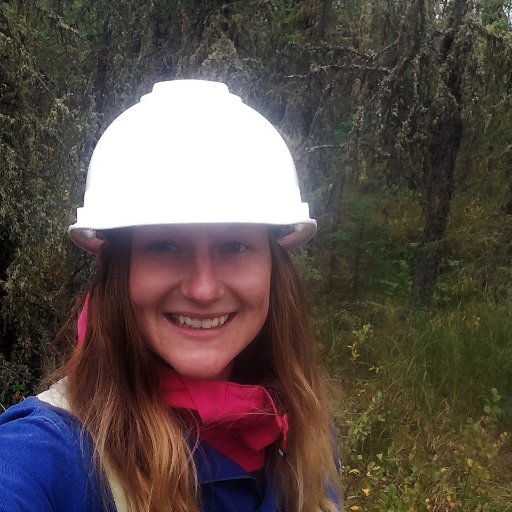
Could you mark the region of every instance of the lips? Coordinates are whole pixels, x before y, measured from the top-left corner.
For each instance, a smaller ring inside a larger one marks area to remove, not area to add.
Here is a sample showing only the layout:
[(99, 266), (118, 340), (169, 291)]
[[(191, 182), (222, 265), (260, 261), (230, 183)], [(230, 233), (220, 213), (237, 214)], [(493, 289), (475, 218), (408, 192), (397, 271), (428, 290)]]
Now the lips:
[(180, 314), (172, 313), (166, 315), (173, 323), (181, 327), (185, 327), (195, 329), (210, 329), (220, 327), (230, 320), (235, 314), (226, 314), (218, 316), (214, 316), (207, 318), (201, 318)]

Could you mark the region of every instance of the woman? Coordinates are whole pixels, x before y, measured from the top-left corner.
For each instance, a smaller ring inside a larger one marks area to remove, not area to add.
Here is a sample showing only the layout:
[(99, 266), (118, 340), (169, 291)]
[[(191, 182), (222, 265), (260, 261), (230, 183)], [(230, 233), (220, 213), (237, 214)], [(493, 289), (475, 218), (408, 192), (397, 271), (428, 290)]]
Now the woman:
[(79, 344), (66, 365), (63, 378), (42, 395), (29, 398), (0, 416), (0, 511), (170, 511), (305, 512), (338, 510), (332, 433), (299, 282), (286, 250), (302, 245), (316, 233), (316, 223), (301, 200), (294, 165), (284, 141), (270, 123), (228, 91), (224, 84), (194, 80), (156, 83), (153, 90), (115, 120), (99, 140), (90, 163), (83, 208), (78, 209), (76, 223), (69, 228), (72, 241), (98, 256), (98, 271), (79, 322)]

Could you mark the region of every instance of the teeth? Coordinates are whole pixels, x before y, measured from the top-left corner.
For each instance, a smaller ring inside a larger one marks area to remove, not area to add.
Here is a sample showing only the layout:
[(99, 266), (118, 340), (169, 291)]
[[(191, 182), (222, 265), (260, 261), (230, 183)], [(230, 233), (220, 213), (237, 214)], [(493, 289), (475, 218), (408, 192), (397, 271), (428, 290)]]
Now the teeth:
[(181, 326), (186, 325), (189, 327), (200, 329), (208, 329), (216, 327), (221, 326), (227, 321), (229, 315), (224, 315), (220, 317), (217, 317), (209, 319), (203, 319), (193, 318), (181, 315), (173, 315), (174, 320)]

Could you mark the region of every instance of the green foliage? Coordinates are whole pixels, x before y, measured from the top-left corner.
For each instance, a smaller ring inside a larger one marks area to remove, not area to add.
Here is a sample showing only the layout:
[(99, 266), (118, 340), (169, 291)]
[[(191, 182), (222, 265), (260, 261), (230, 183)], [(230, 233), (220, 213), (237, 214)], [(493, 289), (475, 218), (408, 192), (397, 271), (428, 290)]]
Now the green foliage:
[[(0, 272), (0, 346), (2, 357), (0, 361), (0, 384), (2, 402), (8, 404), (31, 391), (45, 364), (47, 345), (67, 311), (72, 295), (73, 268), (78, 262), (65, 238), (65, 230), (72, 212), (73, 183), (83, 184), (82, 152), (86, 138), (89, 105), (85, 88), (80, 98), (69, 90), (62, 90), (63, 70), (54, 63), (78, 65), (75, 58), (81, 43), (76, 31), (62, 23), (62, 17), (42, 2), (25, 12), (23, 4), (3, 3), (0, 9), (0, 20), (2, 92), (0, 99), (2, 122), (0, 126), (0, 236), (2, 254)], [(66, 77), (67, 87), (84, 85), (79, 77)]]
[(9, 406), (20, 401), (30, 394), (31, 389), (34, 384), (34, 379), (30, 368), (23, 364), (8, 362), (0, 353), (0, 413)]
[(510, 304), (499, 305), (479, 303), (465, 306), (464, 309), (437, 313), (422, 321), (420, 329), (421, 335), (410, 342), (416, 345), (415, 353), (419, 356), (425, 378), (445, 396), (462, 399), (464, 397), (468, 404), (477, 402), (487, 395), (489, 389), (496, 387), (509, 397), (512, 397), (512, 369), (509, 363), (512, 359), (512, 345), (509, 340), (512, 327), (508, 313)]
[[(324, 356), (331, 370), (336, 419), (339, 429), (348, 510), (380, 511), (439, 510), (506, 510), (511, 490), (506, 484), (501, 491), (502, 460), (509, 456), (510, 445), (506, 428), (510, 423), (510, 399), (512, 395), (510, 369), (511, 340), (504, 333), (510, 333), (509, 321), (499, 314), (484, 321), (466, 316), (465, 312), (436, 314), (429, 318), (424, 315), (388, 310), (377, 327), (367, 322), (354, 329), (347, 321), (337, 323), (330, 333), (323, 331), (324, 338), (331, 338), (332, 344), (325, 348)], [(492, 304), (474, 303), (481, 310), (493, 311)], [(431, 343), (443, 353), (433, 354)]]
[(495, 495), (491, 471), (508, 439), (506, 433), (498, 434), (499, 430), (486, 416), (482, 416), (477, 422), (469, 418), (460, 431), (450, 431), (450, 427), (443, 419), (441, 428), (437, 427), (437, 431), (449, 430), (428, 443), (405, 424), (399, 425), (395, 438), (404, 437), (399, 444), (393, 442), (380, 452), (368, 453), (351, 431), (347, 440), (352, 449), (350, 464), (343, 468), (351, 491), (346, 504), (348, 510), (378, 511), (383, 510), (399, 511), (468, 510), (507, 510), (506, 495), (494, 501)]
[(305, 2), (298, 0), (274, 0), (273, 3), (279, 15), (285, 33), (288, 34), (286, 42), (297, 43), (303, 42), (304, 38), (303, 22), (305, 21)]

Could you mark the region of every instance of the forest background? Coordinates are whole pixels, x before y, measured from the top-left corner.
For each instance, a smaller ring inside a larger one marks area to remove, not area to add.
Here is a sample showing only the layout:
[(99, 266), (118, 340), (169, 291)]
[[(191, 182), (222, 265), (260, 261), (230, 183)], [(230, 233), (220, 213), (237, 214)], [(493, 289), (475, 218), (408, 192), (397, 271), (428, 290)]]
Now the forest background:
[(295, 256), (306, 280), (322, 355), (328, 368), (333, 410), (338, 435), (347, 510), (390, 511), (512, 511), (512, 442), (507, 434), (512, 424), (512, 138), (512, 1), (493, 0), (211, 0), (67, 0), (3, 1), (0, 5), (0, 399), (2, 409), (32, 393), (42, 375), (54, 367), (71, 345), (64, 347), (52, 341), (78, 294), (87, 289), (92, 262), (68, 243), (66, 230), (82, 197), (88, 161), (96, 140), (112, 119), (150, 89), (154, 82), (174, 78), (203, 78), (223, 81), (275, 124), (293, 148), (303, 191), (321, 228), (315, 240)]

